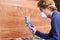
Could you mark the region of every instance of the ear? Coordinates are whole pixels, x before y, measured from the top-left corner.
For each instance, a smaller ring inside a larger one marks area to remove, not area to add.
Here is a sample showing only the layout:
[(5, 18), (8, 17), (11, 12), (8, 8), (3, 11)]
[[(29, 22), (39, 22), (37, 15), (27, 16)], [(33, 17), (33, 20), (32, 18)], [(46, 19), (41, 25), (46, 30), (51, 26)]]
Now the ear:
[(46, 7), (50, 10), (51, 10), (51, 6)]

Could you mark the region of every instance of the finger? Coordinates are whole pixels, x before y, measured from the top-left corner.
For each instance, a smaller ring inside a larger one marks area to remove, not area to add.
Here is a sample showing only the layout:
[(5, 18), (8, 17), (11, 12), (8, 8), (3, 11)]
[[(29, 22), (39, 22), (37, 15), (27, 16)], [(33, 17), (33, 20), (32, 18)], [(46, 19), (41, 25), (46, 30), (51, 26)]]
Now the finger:
[(25, 24), (25, 26), (28, 26), (28, 24)]

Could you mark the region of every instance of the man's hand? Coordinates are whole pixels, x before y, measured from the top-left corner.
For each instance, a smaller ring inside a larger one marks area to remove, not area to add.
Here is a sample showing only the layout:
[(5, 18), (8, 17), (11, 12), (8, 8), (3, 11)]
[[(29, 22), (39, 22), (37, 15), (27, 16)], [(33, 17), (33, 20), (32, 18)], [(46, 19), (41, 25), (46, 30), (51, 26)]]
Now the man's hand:
[(34, 26), (35, 25), (28, 23), (30, 24), (26, 24), (26, 26), (28, 26), (32, 31), (34, 27)]
[(36, 30), (33, 24), (30, 23), (25, 25), (28, 26), (35, 34)]

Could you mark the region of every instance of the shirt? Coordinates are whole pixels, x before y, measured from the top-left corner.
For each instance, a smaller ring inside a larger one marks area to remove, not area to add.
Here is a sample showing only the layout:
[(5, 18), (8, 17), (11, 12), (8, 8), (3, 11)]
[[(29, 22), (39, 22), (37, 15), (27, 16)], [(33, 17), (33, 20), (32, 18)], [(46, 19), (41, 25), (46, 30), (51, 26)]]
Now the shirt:
[(47, 34), (41, 32), (37, 30), (35, 33), (35, 35), (36, 35), (47, 40), (60, 40), (60, 12), (56, 10), (54, 10), (52, 15), (51, 22), (51, 29), (49, 33)]

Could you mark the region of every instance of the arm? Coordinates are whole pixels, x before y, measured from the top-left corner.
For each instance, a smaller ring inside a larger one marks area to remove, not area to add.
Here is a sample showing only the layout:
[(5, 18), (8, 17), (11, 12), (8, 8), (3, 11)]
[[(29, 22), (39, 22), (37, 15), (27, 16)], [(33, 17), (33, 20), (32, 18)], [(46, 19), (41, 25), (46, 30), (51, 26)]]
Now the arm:
[(51, 38), (50, 34), (45, 34), (37, 30), (36, 29), (35, 35), (36, 35), (42, 38), (47, 39)]
[(49, 34), (47, 34), (41, 33), (40, 31), (36, 30), (34, 26), (32, 25), (34, 24), (27, 24), (28, 27), (32, 30), (34, 34), (42, 38), (47, 39), (51, 38), (50, 34), (51, 36), (52, 34), (51, 30)]

